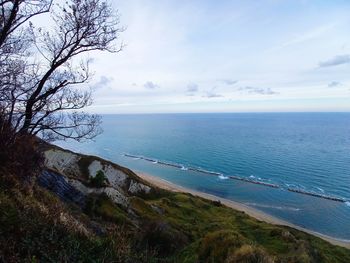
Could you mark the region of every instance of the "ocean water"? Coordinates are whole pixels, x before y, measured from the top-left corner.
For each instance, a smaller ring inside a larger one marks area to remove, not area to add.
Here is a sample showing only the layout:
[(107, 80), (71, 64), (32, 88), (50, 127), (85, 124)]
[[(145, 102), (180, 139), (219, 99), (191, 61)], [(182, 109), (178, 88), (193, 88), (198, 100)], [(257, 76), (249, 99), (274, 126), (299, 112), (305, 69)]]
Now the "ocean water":
[[(97, 155), (138, 171), (145, 172), (183, 186), (243, 203), (299, 226), (327, 235), (341, 239), (350, 240), (350, 113), (239, 113), (235, 114), (169, 114), (147, 115), (103, 115), (103, 133), (94, 141), (83, 143), (69, 142), (57, 142), (58, 145), (83, 153)], [(288, 191), (288, 188), (315, 194), (319, 197)], [(343, 202), (325, 199), (319, 196), (339, 197)], [(251, 182), (259, 182), (276, 185), (277, 189)], [(250, 182), (230, 179), (230, 176), (242, 178)], [(178, 167), (168, 166), (160, 163), (171, 163)], [(124, 154), (137, 156), (133, 158)], [(195, 171), (211, 171), (209, 173)]]

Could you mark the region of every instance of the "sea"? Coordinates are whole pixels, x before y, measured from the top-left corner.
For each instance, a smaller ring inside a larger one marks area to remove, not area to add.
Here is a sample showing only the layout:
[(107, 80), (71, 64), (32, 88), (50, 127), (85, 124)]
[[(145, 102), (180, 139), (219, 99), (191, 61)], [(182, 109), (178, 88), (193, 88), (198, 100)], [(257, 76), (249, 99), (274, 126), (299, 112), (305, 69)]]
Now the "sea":
[(94, 140), (81, 143), (72, 141), (56, 142), (57, 145), (82, 153), (100, 156), (136, 171), (147, 173), (184, 187), (242, 203), (298, 226), (339, 239), (350, 240), (350, 113), (210, 113), (206, 114), (165, 114), (121, 115), (102, 115), (104, 132)]

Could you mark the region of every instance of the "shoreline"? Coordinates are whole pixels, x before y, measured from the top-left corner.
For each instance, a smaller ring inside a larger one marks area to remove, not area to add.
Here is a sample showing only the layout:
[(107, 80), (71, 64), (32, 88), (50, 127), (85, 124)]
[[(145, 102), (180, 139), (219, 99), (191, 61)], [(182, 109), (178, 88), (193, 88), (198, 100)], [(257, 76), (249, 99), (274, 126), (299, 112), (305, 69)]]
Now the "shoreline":
[(157, 187), (167, 190), (175, 192), (180, 192), (189, 193), (195, 196), (201, 197), (213, 201), (220, 201), (224, 205), (235, 210), (241, 211), (254, 218), (261, 221), (272, 224), (277, 225), (287, 226), (309, 234), (313, 235), (322, 239), (334, 245), (336, 245), (350, 249), (350, 240), (344, 240), (335, 238), (301, 227), (288, 222), (251, 207), (241, 203), (213, 195), (183, 187), (175, 184), (168, 181), (155, 176), (144, 173), (145, 172), (136, 171), (136, 174), (141, 178), (151, 184)]

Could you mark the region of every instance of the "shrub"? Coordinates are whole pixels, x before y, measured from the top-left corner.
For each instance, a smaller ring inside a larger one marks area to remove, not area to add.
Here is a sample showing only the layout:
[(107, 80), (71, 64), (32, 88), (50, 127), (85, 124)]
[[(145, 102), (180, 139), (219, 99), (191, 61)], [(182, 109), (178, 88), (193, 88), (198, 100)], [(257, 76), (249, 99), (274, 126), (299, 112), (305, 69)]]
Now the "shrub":
[(243, 245), (233, 253), (227, 256), (226, 263), (238, 263), (242, 262), (247, 263), (271, 263), (275, 262), (265, 251), (259, 248), (251, 246), (252, 245)]
[(87, 199), (86, 205), (84, 210), (86, 214), (90, 216), (97, 217), (101, 217), (102, 219), (116, 223), (125, 225), (130, 224), (130, 222), (125, 211), (124, 211), (114, 203), (113, 202), (106, 194), (102, 194), (100, 195), (89, 195)]
[(145, 249), (158, 252), (156, 253), (161, 257), (165, 257), (171, 255), (175, 252), (179, 250), (188, 244), (188, 238), (182, 233), (171, 227), (167, 222), (161, 221), (150, 221), (145, 224), (142, 228), (143, 230), (139, 245)]
[(43, 170), (44, 159), (43, 155), (39, 148), (39, 139), (32, 135), (24, 134), (18, 134), (8, 121), (4, 114), (0, 114), (0, 155), (1, 165), (0, 169), (1, 179), (8, 186), (19, 185), (29, 189), (31, 189), (36, 177)]
[(214, 201), (214, 200), (210, 202), (215, 206), (218, 207), (222, 206), (222, 205), (220, 200)]
[(233, 231), (227, 230), (218, 230), (220, 231), (210, 232), (201, 240), (199, 251), (199, 259), (203, 262), (224, 262), (230, 252), (235, 250), (236, 248), (240, 247), (245, 240), (241, 235)]
[(100, 170), (96, 173), (95, 177), (92, 177), (90, 178), (90, 182), (91, 186), (101, 188), (99, 187), (104, 187), (108, 182), (108, 180), (105, 175), (103, 171), (101, 170)]

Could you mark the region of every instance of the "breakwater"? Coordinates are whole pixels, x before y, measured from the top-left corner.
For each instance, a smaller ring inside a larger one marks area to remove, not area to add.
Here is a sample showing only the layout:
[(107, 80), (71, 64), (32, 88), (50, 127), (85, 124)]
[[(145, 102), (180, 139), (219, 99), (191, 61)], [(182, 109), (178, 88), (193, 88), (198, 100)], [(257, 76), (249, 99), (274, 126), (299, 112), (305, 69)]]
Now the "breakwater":
[[(277, 189), (282, 189), (287, 191), (296, 193), (315, 197), (329, 200), (338, 202), (342, 202), (346, 203), (348, 201), (344, 199), (339, 197), (326, 195), (300, 189), (288, 187), (286, 188), (280, 185), (266, 182), (244, 177), (231, 175), (226, 178), (230, 179), (249, 183)], [(130, 154), (125, 153), (124, 156), (127, 157), (146, 161), (162, 165), (180, 169), (185, 170), (191, 171), (203, 174), (214, 176), (223, 176), (223, 174), (218, 172), (210, 171), (201, 168), (191, 167), (186, 167), (183, 165), (175, 163), (158, 160), (142, 156)]]
[(312, 196), (316, 197), (330, 200), (335, 201), (341, 202), (345, 202), (347, 201), (342, 198), (320, 194), (312, 192), (302, 190), (298, 189), (291, 188), (287, 188), (287, 190), (293, 192), (306, 195)]

